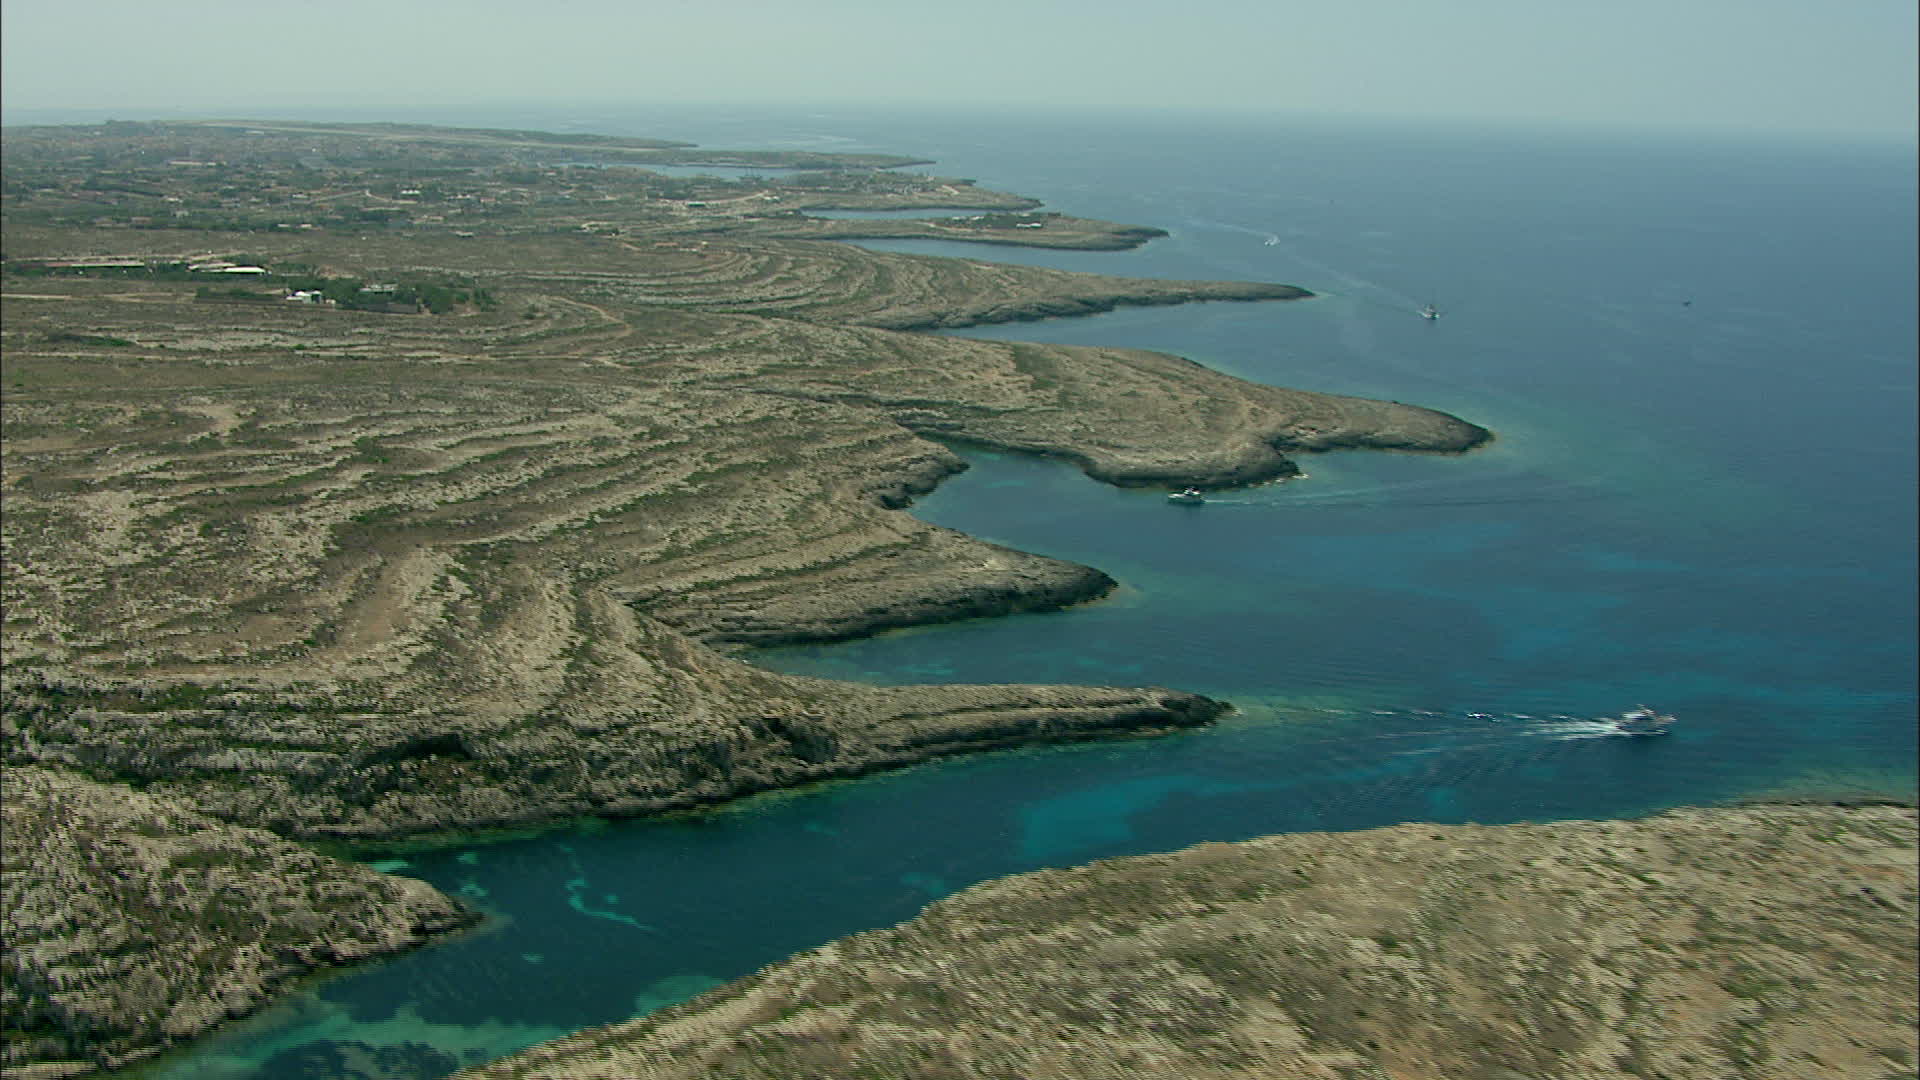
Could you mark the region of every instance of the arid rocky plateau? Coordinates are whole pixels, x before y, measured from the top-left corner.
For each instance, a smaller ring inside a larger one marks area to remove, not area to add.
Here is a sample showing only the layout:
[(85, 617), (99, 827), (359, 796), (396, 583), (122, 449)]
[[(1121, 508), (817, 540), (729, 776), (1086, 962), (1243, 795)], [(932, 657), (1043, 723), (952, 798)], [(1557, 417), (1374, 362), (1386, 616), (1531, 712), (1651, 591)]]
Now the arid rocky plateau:
[(591, 1030), (458, 1075), (476, 1080), (840, 1080), (851, 1077), (1248, 1080), (1281, 1077), (1303, 1080), (1546, 1080), (1896, 1078), (1915, 1076), (1916, 834), (1912, 807), (1772, 806), (1676, 811), (1641, 820), (1497, 826), (1405, 825), (1354, 833), (1285, 835), (1004, 878), (963, 890), (900, 926), (839, 940), (647, 1018)]
[[(907, 159), (705, 152), (659, 142), (383, 125), (115, 125), (7, 131), (0, 383), (4, 383), (4, 723), (7, 1063), (22, 1075), (65, 1075), (135, 1059), (255, 1007), (290, 975), (410, 946), (467, 920), (452, 901), (314, 852), (314, 841), (373, 846), (441, 832), (673, 809), (965, 751), (1204, 725), (1225, 705), (1164, 687), (852, 686), (768, 673), (736, 655), (752, 645), (842, 638), (953, 618), (1052, 608), (1097, 599), (1114, 584), (1097, 570), (1010, 550), (918, 521), (902, 508), (964, 464), (948, 444), (976, 444), (1060, 457), (1108, 484), (1228, 486), (1290, 476), (1295, 454), (1339, 447), (1462, 453), (1490, 437), (1475, 424), (1415, 406), (1251, 385), (1162, 353), (980, 341), (912, 332), (1166, 303), (1305, 300), (1286, 284), (1139, 280), (867, 251), (829, 240), (922, 228), (967, 241), (1098, 248), (1143, 243), (1155, 230), (1040, 214), (1032, 200), (892, 168)], [(774, 164), (796, 170), (784, 179), (681, 180), (646, 170), (647, 163)], [(806, 210), (896, 208), (974, 212), (922, 224), (827, 221)]]

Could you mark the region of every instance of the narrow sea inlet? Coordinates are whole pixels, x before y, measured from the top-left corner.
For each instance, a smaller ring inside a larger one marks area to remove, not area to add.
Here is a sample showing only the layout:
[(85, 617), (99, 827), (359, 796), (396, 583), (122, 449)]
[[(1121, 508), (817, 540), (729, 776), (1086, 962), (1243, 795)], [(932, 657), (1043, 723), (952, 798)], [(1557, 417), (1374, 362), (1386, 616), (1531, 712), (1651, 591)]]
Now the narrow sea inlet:
[[(1157, 125), (1086, 117), (728, 116), (598, 118), (601, 128), (744, 146), (814, 132), (837, 148), (933, 156), (940, 170), (1046, 200), (1048, 210), (1166, 228), (1172, 234), (1131, 253), (1067, 253), (911, 241), (881, 246), (1128, 275), (1284, 282), (1320, 295), (1300, 303), (1196, 305), (961, 331), (974, 336), (1163, 349), (1259, 382), (1429, 404), (1496, 430), (1495, 444), (1462, 457), (1343, 453), (1301, 459), (1306, 477), (1170, 507), (1161, 492), (1109, 489), (1060, 462), (969, 451), (972, 468), (915, 505), (915, 515), (1004, 544), (1099, 567), (1122, 582), (1115, 596), (1078, 610), (905, 631), (844, 645), (764, 651), (755, 659), (778, 670), (873, 682), (1055, 682), (1170, 686), (1231, 700), (1238, 712), (1215, 728), (1174, 737), (995, 754), (761, 799), (686, 818), (606, 824), (389, 861), (495, 916), (466, 937), (321, 983), (194, 1049), (132, 1075), (176, 1077), (436, 1076), (580, 1028), (655, 1009), (834, 937), (910, 917), (928, 901), (993, 875), (1285, 831), (1619, 816), (1740, 798), (1912, 796), (1914, 777), (1913, 163), (1907, 153), (1868, 147), (1628, 140), (1512, 131), (1436, 131), (1241, 120)], [(1622, 739), (1598, 721), (1644, 701), (1681, 720), (1669, 738)]]

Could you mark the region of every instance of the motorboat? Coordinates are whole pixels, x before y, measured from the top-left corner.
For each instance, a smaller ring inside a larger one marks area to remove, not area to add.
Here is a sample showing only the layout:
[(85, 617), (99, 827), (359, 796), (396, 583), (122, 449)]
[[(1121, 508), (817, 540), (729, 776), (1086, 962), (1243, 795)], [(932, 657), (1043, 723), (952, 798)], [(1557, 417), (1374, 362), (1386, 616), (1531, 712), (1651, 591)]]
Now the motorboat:
[(1637, 736), (1669, 735), (1676, 721), (1674, 716), (1657, 712), (1649, 706), (1639, 705), (1615, 719), (1615, 727), (1619, 734)]
[(1428, 320), (1436, 320), (1440, 317), (1440, 313), (1435, 305), (1429, 303), (1422, 308), (1420, 312), (1421, 317)]
[(1205, 502), (1204, 494), (1198, 489), (1190, 487), (1170, 494), (1166, 497), (1170, 503), (1196, 505)]

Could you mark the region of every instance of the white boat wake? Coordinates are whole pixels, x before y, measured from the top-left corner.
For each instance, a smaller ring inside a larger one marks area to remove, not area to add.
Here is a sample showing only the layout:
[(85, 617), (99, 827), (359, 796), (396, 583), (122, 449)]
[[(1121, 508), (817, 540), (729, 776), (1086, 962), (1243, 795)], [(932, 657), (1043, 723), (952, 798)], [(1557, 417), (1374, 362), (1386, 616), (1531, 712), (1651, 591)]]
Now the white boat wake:
[[(1457, 717), (1457, 724), (1439, 728), (1428, 725), (1416, 730), (1356, 734), (1325, 741), (1366, 741), (1477, 735), (1493, 735), (1499, 738), (1537, 738), (1558, 741), (1571, 741), (1615, 737), (1630, 737), (1647, 733), (1628, 730), (1617, 716), (1584, 718), (1562, 713), (1546, 714), (1471, 711), (1446, 713), (1425, 709), (1372, 708), (1363, 710), (1344, 709), (1316, 706), (1314, 711), (1337, 716), (1362, 717), (1419, 717), (1428, 721)], [(1400, 752), (1422, 754), (1427, 750)], [(1497, 730), (1488, 725), (1502, 725)]]
[[(1337, 281), (1350, 290), (1348, 294), (1351, 298), (1397, 310), (1416, 312), (1423, 306), (1404, 293), (1345, 271), (1304, 254), (1296, 247), (1289, 246), (1287, 256), (1328, 279)], [(1261, 238), (1263, 246), (1277, 247), (1283, 245), (1279, 235), (1248, 226), (1196, 217), (1186, 216), (1185, 224)]]
[(1625, 736), (1616, 721), (1606, 719), (1559, 721), (1539, 725), (1534, 729), (1539, 735), (1561, 741), (1566, 741)]

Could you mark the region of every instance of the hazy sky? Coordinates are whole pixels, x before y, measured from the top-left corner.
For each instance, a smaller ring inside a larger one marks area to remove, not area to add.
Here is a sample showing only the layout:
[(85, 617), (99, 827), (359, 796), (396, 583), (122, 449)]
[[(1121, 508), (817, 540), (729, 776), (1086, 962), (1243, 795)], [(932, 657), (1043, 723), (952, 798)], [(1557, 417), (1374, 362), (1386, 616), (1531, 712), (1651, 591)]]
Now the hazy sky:
[(715, 102), (1157, 105), (1506, 120), (1556, 119), (1579, 125), (1768, 129), (1914, 138), (1917, 10), (1914, 0), (1208, 0), (992, 0), (934, 5), (901, 0), (549, 0), (540, 3), (491, 0), (280, 0), (5, 0), (0, 5), (0, 102), (9, 112), (74, 106), (149, 113), (183, 109), (237, 115), (289, 106), (529, 103)]

